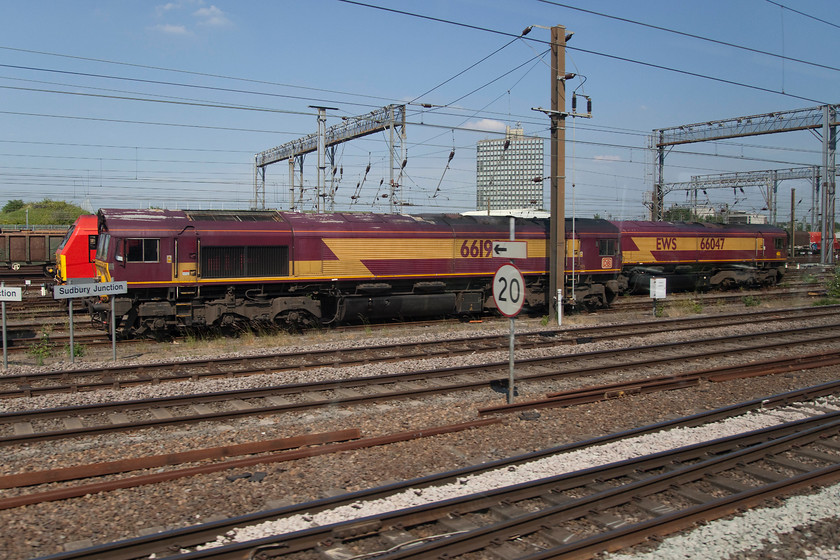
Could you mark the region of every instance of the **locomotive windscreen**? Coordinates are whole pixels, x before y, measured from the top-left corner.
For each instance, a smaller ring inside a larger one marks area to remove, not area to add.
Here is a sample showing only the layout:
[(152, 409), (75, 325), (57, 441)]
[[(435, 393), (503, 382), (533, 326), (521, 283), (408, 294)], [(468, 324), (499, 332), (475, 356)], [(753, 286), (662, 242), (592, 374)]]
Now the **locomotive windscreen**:
[(289, 276), (289, 253), (288, 246), (240, 246), (236, 247), (201, 247), (201, 277), (206, 278), (232, 278)]

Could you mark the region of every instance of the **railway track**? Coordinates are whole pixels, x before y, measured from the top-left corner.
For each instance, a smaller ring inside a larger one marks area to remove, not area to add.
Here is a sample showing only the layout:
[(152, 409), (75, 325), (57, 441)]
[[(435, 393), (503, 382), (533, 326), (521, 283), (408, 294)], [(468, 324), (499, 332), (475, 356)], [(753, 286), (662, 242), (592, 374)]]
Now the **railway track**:
[[(340, 557), (415, 558), (452, 558), (475, 553), (502, 558), (586, 558), (603, 551), (614, 550), (689, 527), (812, 486), (840, 480), (840, 414), (837, 403), (839, 381), (546, 450), (323, 499), (58, 554), (52, 560), (122, 560), (153, 555), (158, 559), (190, 551), (189, 558), (223, 559)], [(723, 437), (707, 436), (690, 445), (667, 442), (660, 434), (702, 430), (714, 423), (769, 409), (776, 414), (796, 414), (798, 418)], [(589, 450), (623, 445), (628, 448), (626, 459), (579, 470), (568, 467), (582, 460), (567, 458)], [(630, 451), (641, 438), (659, 442), (661, 450), (638, 457)], [(830, 395), (835, 405), (826, 408), (824, 398), (817, 404), (810, 400)], [(550, 461), (559, 461), (555, 467), (536, 467)], [(547, 471), (563, 473), (547, 477), (535, 473)]]
[[(25, 297), (24, 302), (7, 302), (8, 324), (7, 336), (9, 353), (19, 353), (29, 350), (32, 345), (42, 342), (46, 337), (53, 346), (60, 346), (69, 344), (68, 311), (62, 300), (55, 300), (49, 296)], [(777, 301), (824, 297), (826, 292), (824, 287), (815, 283), (793, 282), (782, 288), (742, 291), (731, 293), (720, 292), (700, 294), (688, 293), (669, 294), (668, 299), (657, 302), (661, 311), (688, 305), (703, 306), (734, 304), (771, 299)], [(108, 346), (110, 342), (106, 333), (90, 329), (90, 318), (77, 304), (73, 327), (82, 331), (74, 334), (74, 342), (93, 347)], [(652, 309), (652, 299), (643, 296), (624, 296), (616, 300), (609, 309), (598, 311), (602, 313), (616, 313)], [(381, 327), (394, 327), (394, 322), (379, 324), (336, 327), (344, 330), (355, 329), (369, 329)]]
[[(178, 425), (248, 416), (288, 413), (342, 406), (363, 406), (385, 401), (415, 399), (422, 396), (460, 392), (493, 390), (506, 394), (508, 362), (482, 363), (476, 365), (307, 383), (292, 383), (268, 387), (84, 405), (50, 409), (25, 410), (0, 414), (0, 446), (155, 427)], [(644, 382), (667, 383), (661, 390), (690, 386), (698, 380), (721, 375), (719, 368), (708, 368), (709, 360), (726, 358), (734, 362), (730, 367), (739, 368), (754, 367), (757, 356), (782, 351), (787, 355), (761, 364), (769, 373), (807, 369), (840, 363), (836, 346), (840, 338), (840, 323), (735, 336), (720, 337), (603, 351), (525, 359), (518, 362), (517, 387), (549, 382), (555, 387), (566, 380), (597, 376), (604, 387), (587, 389), (599, 399), (622, 396), (633, 390), (614, 387), (616, 375), (626, 382), (629, 375), (632, 389)], [(694, 381), (679, 378), (690, 367), (701, 368), (692, 372)], [(804, 353), (810, 347), (823, 353), (818, 355)], [(665, 371), (664, 377), (652, 374), (651, 370)], [(33, 394), (34, 389), (26, 388), (22, 394)], [(799, 359), (790, 362), (791, 355)]]
[[(765, 290), (754, 290), (731, 293), (720, 292), (714, 293), (669, 294), (667, 299), (658, 301), (658, 305), (663, 309), (676, 308), (687, 305), (697, 305), (703, 307), (714, 305), (739, 304), (746, 302), (768, 300), (779, 301), (825, 297), (827, 292), (823, 286), (809, 284), (796, 287), (776, 288)], [(623, 296), (614, 301), (607, 312), (619, 312), (652, 309), (653, 304), (651, 299), (647, 296)]]
[[(219, 358), (139, 365), (112, 365), (90, 368), (4, 375), (0, 376), (0, 398), (22, 397), (53, 393), (90, 391), (103, 388), (112, 389), (167, 382), (188, 381), (225, 377), (238, 377), (268, 373), (291, 372), (337, 365), (347, 366), (499, 351), (509, 348), (509, 335), (488, 335), (463, 337), (419, 343), (409, 346), (402, 344), (377, 345), (364, 348), (348, 347), (320, 351), (280, 352), (247, 357)], [(836, 316), (840, 306), (826, 306), (817, 308), (800, 308), (650, 321), (639, 321), (612, 325), (546, 330), (516, 335), (515, 347), (518, 351), (564, 345), (575, 345), (601, 340), (751, 323), (769, 323), (794, 320), (813, 320)]]
[(670, 533), (815, 485), (828, 484), (840, 479), (840, 421), (837, 414), (830, 414), (805, 423), (800, 432), (789, 433), (801, 426), (786, 425), (757, 434), (740, 436), (634, 460), (588, 472), (560, 476), (434, 504), (273, 537), (196, 552), (191, 558), (253, 558), (255, 553), (271, 557), (299, 558), (305, 553), (347, 558), (370, 554), (389, 560), (412, 558), (455, 558), (481, 552), (504, 558), (578, 558), (642, 542), (649, 537)]

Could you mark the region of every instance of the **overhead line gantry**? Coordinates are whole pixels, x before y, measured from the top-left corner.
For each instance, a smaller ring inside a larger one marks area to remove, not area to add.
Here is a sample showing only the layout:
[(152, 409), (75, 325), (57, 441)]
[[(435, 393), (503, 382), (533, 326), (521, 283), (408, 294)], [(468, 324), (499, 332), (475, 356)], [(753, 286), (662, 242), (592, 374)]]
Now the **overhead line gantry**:
[[(319, 132), (311, 134), (259, 153), (255, 154), (254, 195), (254, 209), (265, 209), (265, 170), (268, 165), (289, 159), (290, 210), (295, 210), (295, 162), (299, 162), (301, 195), (302, 203), (303, 183), (303, 157), (309, 153), (319, 150), (319, 173), (316, 197), (316, 208), (320, 212), (322, 198), (331, 197), (334, 193), (333, 189), (327, 194), (324, 183), (323, 163), (328, 157), (334, 167), (334, 145), (389, 129), (393, 132), (395, 128), (400, 128), (401, 138), (405, 137), (406, 105), (389, 105), (364, 115), (352, 117), (344, 117), (344, 122), (324, 129), (326, 107), (315, 107), (318, 111)], [(390, 148), (392, 176), (393, 170), (394, 145)], [(396, 187), (391, 176), (391, 188)]]
[[(822, 136), (822, 156), (821, 231), (823, 239), (833, 239), (835, 226), (836, 156), (836, 130), (838, 123), (837, 112), (840, 105), (824, 105), (817, 107), (740, 117), (654, 130), (651, 139), (651, 147), (656, 150), (657, 158), (654, 168), (654, 191), (650, 204), (652, 220), (662, 220), (664, 211), (663, 204), (665, 191), (664, 164), (666, 149), (676, 145), (802, 130), (813, 130)], [(834, 259), (831, 243), (822, 243), (820, 263), (833, 265)]]

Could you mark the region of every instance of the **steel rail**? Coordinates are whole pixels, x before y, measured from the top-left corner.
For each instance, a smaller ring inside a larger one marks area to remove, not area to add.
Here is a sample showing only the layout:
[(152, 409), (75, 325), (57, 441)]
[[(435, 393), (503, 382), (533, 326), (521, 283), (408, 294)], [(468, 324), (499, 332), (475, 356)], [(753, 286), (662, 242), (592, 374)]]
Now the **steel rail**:
[[(66, 415), (70, 412), (91, 414), (120, 410), (142, 409), (151, 406), (171, 406), (228, 400), (232, 398), (255, 398), (271, 395), (296, 394), (305, 391), (324, 391), (334, 389), (387, 384), (409, 381), (427, 380), (433, 377), (452, 377), (506, 367), (509, 362), (493, 362), (475, 366), (460, 366), (415, 372), (351, 378), (316, 382), (287, 384), (255, 389), (241, 389), (183, 396), (162, 397), (67, 407), (0, 413), (0, 424), (14, 422), (31, 418), (45, 418)], [(577, 353), (572, 355), (523, 359), (516, 362), (521, 366), (545, 366), (593, 358), (614, 357), (630, 354), (647, 353), (660, 353), (664, 350), (701, 345), (718, 345), (722, 343), (760, 338), (771, 338), (773, 342), (731, 349), (721, 349), (677, 356), (646, 359), (633, 363), (623, 362), (615, 367), (601, 364), (588, 368), (581, 367), (562, 373), (550, 372), (546, 374), (521, 376), (523, 380), (547, 378), (574, 374), (603, 372), (632, 365), (642, 366), (691, 358), (730, 354), (745, 351), (757, 351), (811, 342), (816, 343), (836, 340), (839, 335), (827, 334), (817, 336), (805, 341), (797, 340), (785, 343), (777, 341), (779, 336), (813, 332), (813, 327), (794, 328), (732, 336), (710, 338), (697, 340)], [(485, 386), (485, 380), (471, 383), (461, 383), (449, 387), (464, 388)], [(351, 399), (336, 398), (328, 400), (331, 404), (347, 402)], [(37, 389), (26, 388), (27, 395), (37, 394)], [(829, 328), (823, 325), (818, 328), (822, 330)], [(840, 328), (839, 322), (832, 327)]]
[(753, 362), (747, 364), (729, 365), (669, 376), (634, 380), (579, 389), (575, 390), (548, 394), (544, 399), (540, 399), (510, 404), (481, 408), (477, 411), (481, 415), (503, 413), (512, 413), (527, 410), (577, 405), (626, 397), (631, 395), (694, 387), (703, 379), (713, 382), (723, 382), (731, 380), (833, 366), (840, 364), (840, 354), (835, 350), (826, 352)]
[[(487, 375), (510, 366), (507, 362), (447, 368), (437, 370), (313, 383), (284, 385), (267, 388), (247, 389), (183, 396), (164, 397), (79, 406), (0, 413), (0, 424), (28, 425), (23, 432), (0, 437), (0, 446), (41, 441), (167, 425), (183, 424), (245, 416), (304, 410), (343, 405), (360, 404), (485, 388), (489, 385), (487, 378), (474, 380), (474, 373)], [(451, 377), (453, 382), (418, 388), (414, 387), (381, 392), (371, 395), (334, 396), (326, 399), (237, 408), (233, 410), (200, 413), (176, 417), (171, 415), (132, 422), (120, 422), (36, 433), (27, 427), (32, 420), (139, 410), (147, 410), (204, 403), (296, 394), (306, 390), (310, 391), (401, 383), (417, 380), (428, 380), (434, 377)], [(649, 358), (633, 362), (625, 361), (610, 365), (603, 364), (559, 372), (555, 370), (518, 376), (519, 382), (541, 381), (552, 378), (587, 375), (617, 370), (624, 371), (631, 367), (642, 367), (684, 362), (688, 358), (703, 358), (715, 355), (728, 355), (771, 348), (776, 349), (804, 344), (802, 340), (782, 343), (775, 339), (770, 343), (743, 348), (723, 349), (679, 356)], [(537, 358), (521, 361), (520, 365), (554, 366), (558, 363), (581, 358), (579, 354), (558, 358)], [(809, 342), (814, 343), (839, 340), (840, 333), (811, 338)], [(773, 337), (773, 332), (748, 335), (752, 337)], [(661, 347), (655, 345), (644, 349)], [(802, 329), (791, 329), (796, 332)]]
[(283, 507), (119, 541), (104, 543), (87, 548), (62, 552), (46, 557), (50, 560), (127, 560), (174, 551), (209, 542), (235, 528), (262, 523), (297, 514), (308, 513), (312, 514), (329, 509), (362, 501), (382, 499), (411, 488), (420, 490), (426, 487), (445, 484), (466, 477), (494, 470), (515, 468), (519, 465), (555, 455), (589, 448), (674, 428), (698, 426), (754, 411), (789, 405), (837, 393), (840, 389), (840, 381), (774, 395), (708, 411), (689, 416), (665, 421), (582, 441), (537, 451), (526, 454), (439, 473), (420, 478)]
[[(432, 427), (382, 436), (361, 439), (358, 430), (346, 430), (342, 433), (336, 432), (332, 437), (336, 439), (349, 439), (353, 441), (337, 442), (315, 441), (309, 445), (316, 443), (323, 443), (323, 445), (290, 451), (275, 452), (269, 455), (251, 457), (149, 474), (34, 493), (0, 499), (0, 510), (76, 497), (174, 480), (202, 474), (214, 473), (227, 470), (288, 461), (384, 445), (481, 427), (501, 422), (498, 418), (493, 418), (443, 426)], [(147, 458), (139, 458), (136, 462), (141, 463)]]
[[(177, 556), (184, 560), (213, 559), (218, 560), (278, 557), (304, 551), (330, 549), (345, 541), (375, 535), (395, 526), (404, 530), (441, 519), (487, 509), (496, 505), (512, 503), (633, 474), (641, 479), (533, 511), (517, 515), (508, 520), (448, 534), (440, 538), (396, 551), (377, 553), (376, 557), (385, 560), (416, 558), (452, 558), (477, 551), (600, 511), (704, 479), (712, 474), (720, 473), (840, 433), (838, 412), (802, 423), (800, 431), (790, 431), (790, 425), (770, 428), (552, 477), (405, 509), (264, 538), (197, 551)], [(684, 523), (692, 523), (707, 516), (735, 511), (742, 503), (753, 504), (757, 497), (777, 496), (783, 490), (840, 478), (840, 454), (833, 465), (788, 479), (788, 488), (780, 482), (762, 485), (747, 492), (691, 508), (680, 516)], [(542, 558), (549, 558), (585, 546), (591, 547), (591, 539), (584, 538), (546, 552)], [(658, 474), (639, 473), (657, 469), (665, 471)], [(650, 521), (648, 529), (657, 530), (660, 526)], [(587, 550), (586, 554), (606, 549), (602, 548)]]
[[(726, 470), (807, 444), (822, 437), (840, 433), (840, 420), (835, 419), (829, 423), (730, 452), (615, 488), (599, 492), (571, 502), (525, 514), (506, 521), (496, 523), (388, 554), (377, 556), (382, 560), (401, 560), (409, 558), (453, 558), (459, 555), (486, 548), (490, 545), (536, 532), (560, 522), (589, 514), (594, 508), (598, 510), (619, 506), (642, 496), (646, 496), (697, 480)], [(581, 553), (588, 555), (611, 549), (607, 544), (619, 535), (623, 538), (634, 532), (634, 542), (640, 542), (653, 533), (687, 527), (699, 521), (733, 512), (784, 492), (840, 478), (840, 455), (833, 465), (723, 498), (669, 515), (665, 519), (653, 520), (622, 530), (607, 531), (594, 537), (556, 547), (524, 557), (530, 560), (553, 558), (578, 558)], [(184, 558), (233, 558), (226, 555), (203, 555), (199, 553)], [(393, 519), (381, 519), (382, 526), (393, 524)], [(668, 526), (676, 519), (678, 524)]]
[[(0, 391), (0, 398), (24, 397), (55, 392), (74, 392), (105, 388), (114, 389), (145, 384), (219, 377), (255, 375), (333, 366), (339, 363), (344, 366), (410, 359), (421, 359), (444, 355), (448, 356), (505, 349), (509, 344), (509, 335), (489, 335), (480, 337), (460, 337), (442, 341), (415, 344), (409, 348), (402, 344), (377, 345), (362, 349), (349, 347), (333, 350), (267, 354), (255, 356), (169, 362), (150, 365), (109, 366), (81, 369), (19, 374), (0, 376), (0, 384), (17, 384), (17, 389)], [(807, 319), (836, 316), (839, 306), (827, 308), (798, 308), (784, 312), (776, 311), (697, 318), (689, 318), (652, 322), (647, 321), (611, 326), (580, 327), (573, 330), (555, 330), (519, 334), (516, 350), (586, 342), (613, 337), (621, 333), (636, 331), (635, 336), (721, 325), (721, 322), (734, 321), (741, 323), (791, 320), (788, 312)], [(85, 377), (99, 377), (97, 381), (66, 383), (44, 387), (35, 387), (31, 383), (47, 380), (79, 379)], [(153, 377), (147, 373), (150, 367), (170, 373)], [(129, 378), (119, 378), (130, 374), (137, 376)]]

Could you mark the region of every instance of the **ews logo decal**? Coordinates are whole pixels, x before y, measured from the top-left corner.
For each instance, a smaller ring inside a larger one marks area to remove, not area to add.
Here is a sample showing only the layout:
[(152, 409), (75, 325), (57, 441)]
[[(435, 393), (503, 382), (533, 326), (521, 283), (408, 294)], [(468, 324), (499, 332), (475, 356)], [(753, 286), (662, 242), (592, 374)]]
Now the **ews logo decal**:
[(658, 236), (656, 239), (656, 251), (671, 250), (677, 250), (677, 238), (673, 237), (667, 237), (663, 238)]

